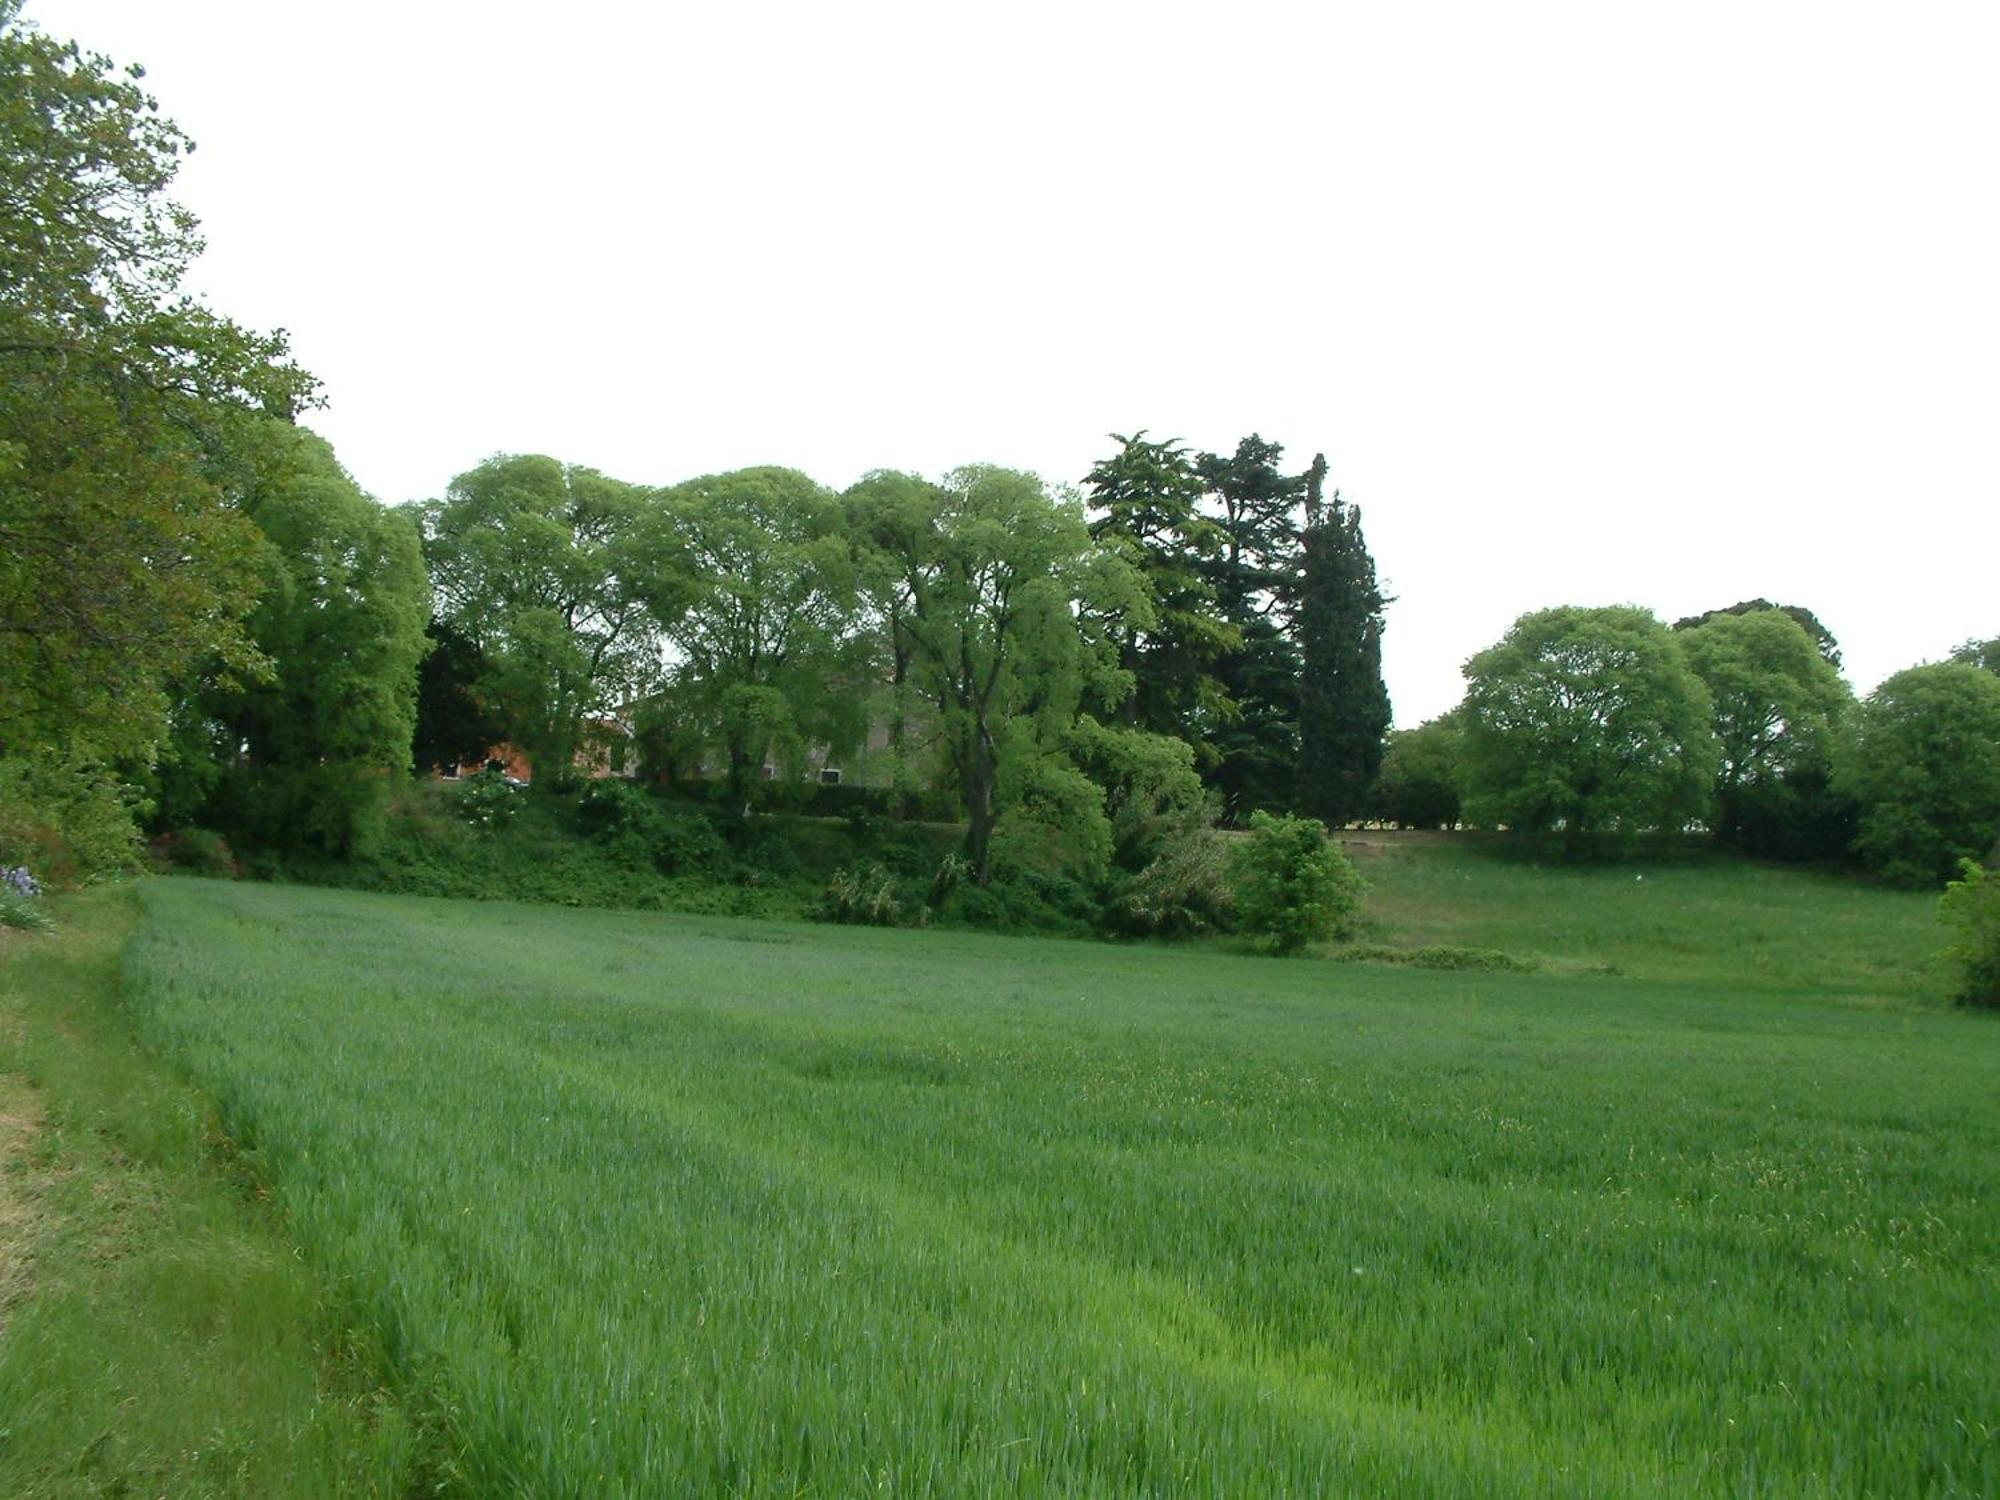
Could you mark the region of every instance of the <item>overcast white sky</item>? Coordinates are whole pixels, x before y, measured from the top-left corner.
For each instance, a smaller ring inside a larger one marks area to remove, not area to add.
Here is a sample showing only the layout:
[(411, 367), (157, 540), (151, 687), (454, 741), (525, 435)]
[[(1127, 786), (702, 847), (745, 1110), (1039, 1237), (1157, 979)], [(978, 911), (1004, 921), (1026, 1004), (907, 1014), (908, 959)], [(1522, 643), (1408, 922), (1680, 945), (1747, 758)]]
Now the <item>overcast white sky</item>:
[(647, 484), (769, 461), (843, 487), (866, 470), (1002, 462), (1069, 484), (1134, 428), (1218, 450), (1257, 430), (1303, 465), (1321, 448), (1364, 524), (1392, 605), (1384, 656), (1399, 725), (1455, 704), (1461, 663), (1525, 611), (1561, 603), (1642, 603), (1669, 619), (1757, 594), (1814, 608), (1841, 640), (1858, 689), (2000, 623), (2000, 5), (1688, 4), (832, 4), (294, 4), (263, 0), (27, 0), (30, 19), (149, 71), (149, 87), (201, 146), (178, 185), (210, 239), (195, 289), (241, 322), (285, 326), (331, 398), (312, 422), (383, 501), (430, 496), (490, 452), (540, 451)]

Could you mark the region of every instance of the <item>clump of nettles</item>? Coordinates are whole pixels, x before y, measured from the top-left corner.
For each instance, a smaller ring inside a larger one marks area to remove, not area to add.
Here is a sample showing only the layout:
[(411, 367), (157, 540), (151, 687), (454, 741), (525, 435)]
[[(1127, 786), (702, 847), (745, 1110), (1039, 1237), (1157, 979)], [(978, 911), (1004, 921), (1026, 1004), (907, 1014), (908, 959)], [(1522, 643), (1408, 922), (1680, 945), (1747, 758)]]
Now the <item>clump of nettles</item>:
[(1961, 862), (1962, 878), (1949, 884), (1939, 903), (1939, 919), (1954, 931), (1954, 940), (1945, 952), (1962, 970), (1956, 998), (1963, 1004), (1988, 1008), (2000, 1008), (2000, 875), (1969, 860)]
[(43, 932), (54, 924), (42, 905), (43, 886), (24, 865), (0, 867), (0, 926)]
[(1282, 818), (1259, 812), (1252, 816), (1249, 834), (1234, 850), (1231, 865), (1236, 921), (1240, 931), (1265, 940), (1276, 953), (1297, 953), (1310, 943), (1340, 937), (1350, 931), (1359, 912), (1365, 884), (1347, 857), (1328, 840), (1324, 827), (1317, 821), (1288, 815)]

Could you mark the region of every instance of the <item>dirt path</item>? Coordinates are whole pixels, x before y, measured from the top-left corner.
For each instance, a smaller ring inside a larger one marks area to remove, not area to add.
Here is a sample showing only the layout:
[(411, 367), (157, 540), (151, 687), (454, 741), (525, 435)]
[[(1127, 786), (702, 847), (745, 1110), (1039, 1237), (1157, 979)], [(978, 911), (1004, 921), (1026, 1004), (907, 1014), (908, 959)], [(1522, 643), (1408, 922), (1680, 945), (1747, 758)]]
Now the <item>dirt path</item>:
[(28, 1185), (27, 1147), (39, 1125), (39, 1110), (32, 1092), (16, 1079), (0, 1074), (0, 1337), (4, 1337), (9, 1310), (26, 1287), (28, 1258), (35, 1235), (37, 1213)]

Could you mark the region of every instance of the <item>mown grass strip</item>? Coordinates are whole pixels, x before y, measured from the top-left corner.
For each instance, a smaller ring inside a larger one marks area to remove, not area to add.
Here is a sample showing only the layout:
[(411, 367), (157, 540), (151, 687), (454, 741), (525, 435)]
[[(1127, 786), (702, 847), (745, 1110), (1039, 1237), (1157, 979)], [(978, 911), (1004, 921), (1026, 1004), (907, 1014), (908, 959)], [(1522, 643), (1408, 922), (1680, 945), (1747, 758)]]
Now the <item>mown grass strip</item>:
[(57, 935), (9, 938), (0, 953), (0, 1126), (0, 1236), (0, 1456), (0, 1492), (12, 1500), (113, 1494), (266, 1497), (401, 1496), (434, 1492), (451, 1476), (438, 1450), (367, 1375), (372, 1356), (344, 1339), (329, 1302), (218, 1130), (204, 1097), (136, 1045), (122, 1015), (118, 956), (138, 913), (130, 888), (101, 890), (57, 902)]

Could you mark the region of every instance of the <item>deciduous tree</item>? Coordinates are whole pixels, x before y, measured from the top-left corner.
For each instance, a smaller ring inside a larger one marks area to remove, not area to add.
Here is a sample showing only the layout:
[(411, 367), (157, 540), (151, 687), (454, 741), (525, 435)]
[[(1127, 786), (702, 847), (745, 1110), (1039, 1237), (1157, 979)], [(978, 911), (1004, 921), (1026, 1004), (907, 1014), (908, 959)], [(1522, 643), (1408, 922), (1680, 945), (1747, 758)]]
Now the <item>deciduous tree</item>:
[(537, 779), (560, 783), (573, 777), (577, 751), (607, 720), (658, 685), (663, 668), (662, 628), (678, 617), (690, 580), (679, 538), (667, 510), (641, 488), (542, 456), (499, 456), (454, 479), (444, 498), (418, 507), (440, 618), (476, 645), (488, 665), (478, 690), (532, 761)]
[(1476, 823), (1535, 834), (1559, 831), (1566, 850), (1575, 855), (1602, 841), (1623, 842), (1642, 831), (1676, 832), (1706, 813), (1717, 758), (1708, 693), (1670, 633), (1649, 611), (1628, 607), (1588, 609), (1565, 606), (1520, 618), (1502, 641), (1466, 663), (1465, 735), (1466, 815)]
[(1916, 666), (1889, 677), (1861, 706), (1853, 745), (1839, 776), (1861, 807), (1857, 848), (1867, 862), (1891, 881), (1907, 885), (1940, 884), (1956, 871), (1961, 860), (1986, 858), (2000, 841), (2000, 677), (1964, 662)]

